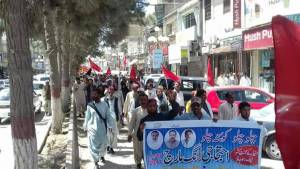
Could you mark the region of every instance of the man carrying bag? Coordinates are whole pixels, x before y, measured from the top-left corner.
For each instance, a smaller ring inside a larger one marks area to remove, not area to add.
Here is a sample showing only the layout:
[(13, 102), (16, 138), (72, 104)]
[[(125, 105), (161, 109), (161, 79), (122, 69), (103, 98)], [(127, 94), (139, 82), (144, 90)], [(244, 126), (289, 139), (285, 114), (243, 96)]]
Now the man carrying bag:
[(84, 129), (88, 131), (87, 132), (89, 142), (88, 144), (91, 155), (93, 158), (95, 165), (96, 168), (98, 168), (98, 163), (100, 157), (102, 162), (106, 162), (104, 156), (106, 152), (107, 140), (107, 130), (111, 130), (111, 128), (107, 128), (107, 126), (111, 126), (113, 120), (110, 115), (110, 111), (108, 106), (106, 102), (100, 100), (101, 97), (104, 96), (104, 89), (101, 87), (97, 89), (93, 89), (92, 93), (92, 97), (93, 101), (89, 104), (88, 103), (86, 114), (85, 121), (83, 125)]

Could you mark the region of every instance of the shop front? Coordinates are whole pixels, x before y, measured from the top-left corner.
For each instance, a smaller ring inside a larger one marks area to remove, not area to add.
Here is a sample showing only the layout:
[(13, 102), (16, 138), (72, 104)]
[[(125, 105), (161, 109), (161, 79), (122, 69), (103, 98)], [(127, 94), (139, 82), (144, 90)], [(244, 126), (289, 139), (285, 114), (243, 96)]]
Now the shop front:
[(271, 24), (264, 24), (266, 25), (261, 25), (247, 30), (243, 32), (243, 42), (244, 54), (243, 59), (250, 61), (250, 68), (246, 73), (250, 75), (251, 81), (253, 86), (260, 88), (268, 92), (274, 93), (275, 80), (274, 69), (274, 53), (273, 44), (272, 29)]
[[(228, 78), (234, 75), (237, 79), (241, 70), (241, 66), (242, 44), (242, 37), (243, 36), (239, 35), (237, 36), (231, 37), (224, 39), (220, 40), (220, 42), (216, 48), (212, 48), (210, 51), (210, 55), (212, 62), (213, 70), (215, 79), (216, 79), (220, 76), (225, 76)], [(235, 84), (227, 84), (230, 85), (237, 85)]]

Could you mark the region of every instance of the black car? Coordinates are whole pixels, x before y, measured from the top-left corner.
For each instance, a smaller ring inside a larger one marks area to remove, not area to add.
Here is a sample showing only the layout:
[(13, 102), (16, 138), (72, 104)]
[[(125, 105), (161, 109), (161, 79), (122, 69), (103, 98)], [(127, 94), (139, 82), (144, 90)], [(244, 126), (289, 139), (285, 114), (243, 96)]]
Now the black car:
[[(181, 80), (181, 91), (183, 92), (184, 96), (184, 100), (187, 101), (191, 99), (192, 95), (192, 91), (196, 90), (197, 88), (201, 88), (206, 89), (208, 86), (207, 79), (202, 77), (196, 77), (184, 76), (180, 76)], [(174, 81), (170, 79), (166, 79), (165, 77), (161, 77), (158, 82), (158, 84), (163, 86), (166, 89), (174, 89)]]

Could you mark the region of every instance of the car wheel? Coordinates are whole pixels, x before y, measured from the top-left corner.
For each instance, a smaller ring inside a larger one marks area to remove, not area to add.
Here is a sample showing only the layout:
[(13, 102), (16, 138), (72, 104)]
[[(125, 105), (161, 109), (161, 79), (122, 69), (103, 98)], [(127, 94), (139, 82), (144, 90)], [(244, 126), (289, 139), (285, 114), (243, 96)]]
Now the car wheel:
[(275, 138), (275, 135), (271, 135), (271, 137), (270, 135), (266, 142), (266, 154), (267, 154), (269, 158), (277, 160), (281, 160), (281, 154)]

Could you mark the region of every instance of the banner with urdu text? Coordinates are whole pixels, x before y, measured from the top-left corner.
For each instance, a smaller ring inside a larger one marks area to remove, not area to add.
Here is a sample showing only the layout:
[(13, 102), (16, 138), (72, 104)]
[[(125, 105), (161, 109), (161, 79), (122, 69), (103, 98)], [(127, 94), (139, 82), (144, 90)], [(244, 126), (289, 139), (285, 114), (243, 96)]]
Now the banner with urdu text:
[(215, 123), (211, 121), (201, 120), (202, 121), (187, 120), (185, 121), (174, 121), (152, 122), (147, 122), (144, 131), (144, 157), (146, 169), (234, 169), (260, 169), (261, 147), (262, 140), (261, 137), (261, 126), (253, 122), (231, 121), (219, 121)]

